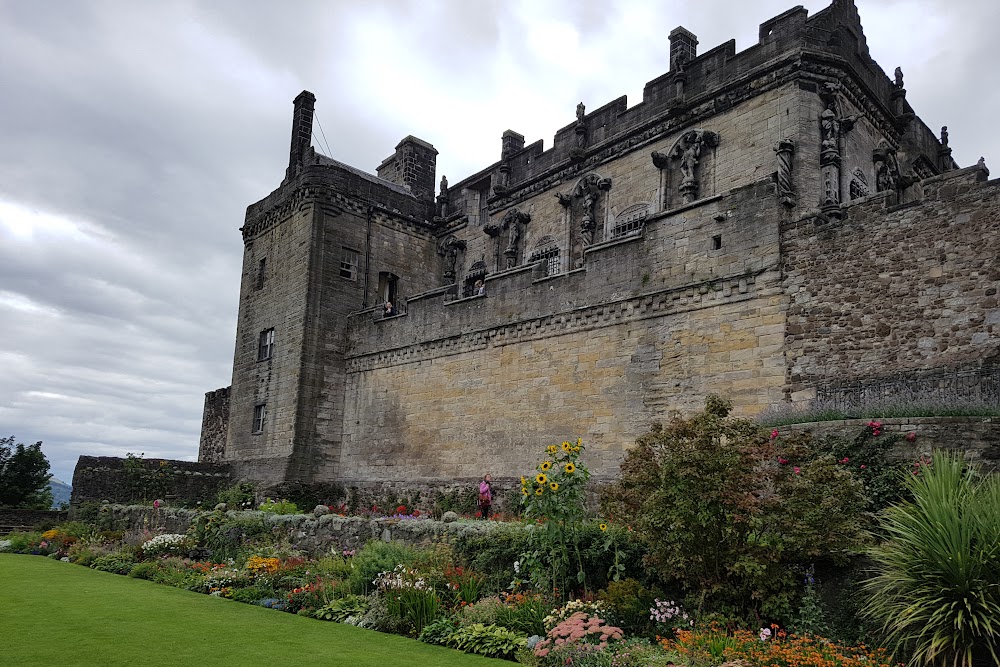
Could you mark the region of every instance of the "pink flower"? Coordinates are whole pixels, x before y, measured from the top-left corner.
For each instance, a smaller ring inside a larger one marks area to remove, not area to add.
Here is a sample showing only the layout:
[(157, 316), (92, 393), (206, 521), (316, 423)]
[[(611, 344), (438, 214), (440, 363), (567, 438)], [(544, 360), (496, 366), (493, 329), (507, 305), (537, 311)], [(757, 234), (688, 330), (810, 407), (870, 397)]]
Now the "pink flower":
[(772, 440), (778, 438), (779, 434), (779, 430), (775, 429), (771, 432), (770, 436)]
[(801, 470), (799, 466), (796, 466), (793, 468), (794, 474), (799, 475)]
[(916, 437), (916, 433), (911, 431), (912, 432), (907, 433), (905, 437), (907, 441), (911, 442), (915, 441)]
[(788, 459), (782, 457), (778, 457), (778, 463), (781, 465), (785, 465), (789, 463)]
[(157, 499), (158, 500), (154, 500), (153, 505), (154, 509), (159, 509), (159, 508), (161, 505), (160, 501)]
[(866, 465), (862, 464), (859, 468), (863, 470), (866, 469)]

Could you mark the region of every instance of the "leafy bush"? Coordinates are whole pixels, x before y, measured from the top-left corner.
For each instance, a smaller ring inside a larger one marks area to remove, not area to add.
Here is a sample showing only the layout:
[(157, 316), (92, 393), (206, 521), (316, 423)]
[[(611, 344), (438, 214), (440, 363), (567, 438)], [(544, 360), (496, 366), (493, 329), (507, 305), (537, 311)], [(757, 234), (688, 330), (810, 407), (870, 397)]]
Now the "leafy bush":
[(123, 575), (127, 575), (131, 570), (137, 561), (135, 554), (129, 551), (119, 551), (113, 553), (104, 555), (95, 559), (91, 566), (91, 569)]
[(249, 482), (241, 482), (219, 491), (215, 500), (216, 504), (225, 503), (230, 509), (245, 508), (252, 508), (255, 503), (255, 492), (254, 485)]
[(482, 624), (474, 624), (458, 628), (450, 637), (447, 645), (466, 652), (490, 657), (512, 659), (517, 650), (526, 645), (527, 637), (523, 635), (496, 625), (487, 626)]
[(503, 608), (497, 610), (496, 617), (496, 623), (509, 629), (529, 635), (540, 635), (545, 634), (544, 619), (552, 608), (551, 602), (544, 595), (531, 593), (513, 593), (505, 596)]
[(602, 601), (606, 608), (605, 614), (609, 622), (621, 628), (630, 634), (644, 635), (648, 634), (652, 623), (650, 616), (656, 597), (653, 591), (643, 586), (639, 581), (630, 578), (617, 582), (611, 581), (605, 589), (598, 593), (598, 600)]
[(273, 590), (266, 586), (258, 586), (256, 585), (243, 588), (236, 588), (231, 590), (230, 595), (230, 599), (239, 602), (249, 604), (257, 604), (264, 599), (273, 598)]
[(274, 500), (268, 498), (257, 508), (262, 512), (279, 515), (297, 514), (301, 512), (295, 503), (284, 499)]
[(147, 580), (153, 580), (157, 575), (159, 571), (159, 567), (156, 562), (149, 561), (137, 563), (130, 568), (126, 575), (131, 578), (135, 578)]
[(831, 456), (811, 450), (807, 436), (777, 439), (746, 419), (728, 419), (729, 404), (710, 396), (705, 411), (687, 420), (675, 415), (666, 427), (656, 425), (626, 456), (619, 481), (605, 492), (605, 506), (616, 516), (634, 516), (634, 529), (647, 548), (645, 564), (668, 588), (681, 590), (686, 594), (685, 606), (698, 611), (717, 610), (750, 618), (760, 614), (776, 618), (789, 617), (799, 590), (795, 567), (823, 558), (841, 559), (862, 546), (865, 526), (862, 513), (865, 502), (863, 488), (850, 471)]
[(492, 525), (490, 532), (470, 531), (457, 536), (453, 545), (456, 556), (485, 577), (482, 587), (482, 594), (495, 594), (505, 589), (516, 575), (512, 566), (528, 548), (528, 532), (522, 524), (515, 523), (505, 524)]
[(301, 482), (284, 482), (273, 489), (273, 492), (293, 505), (302, 508), (313, 508), (318, 505), (333, 505), (344, 496), (344, 491), (342, 486), (334, 482), (315, 482), (311, 483)]
[(870, 551), (878, 574), (864, 585), (870, 597), (864, 613), (879, 624), (890, 643), (897, 649), (912, 652), (914, 664), (949, 664), (967, 667), (979, 661), (985, 664), (989, 656), (994, 664), (1000, 663), (1000, 496), (1000, 476), (980, 477), (975, 469), (966, 470), (961, 455), (936, 452), (930, 466), (921, 466), (910, 475), (907, 484), (913, 499), (887, 509), (881, 526), (888, 540)]
[(349, 579), (351, 591), (357, 594), (366, 594), (373, 589), (375, 578), (382, 572), (393, 570), (398, 565), (404, 565), (408, 567), (414, 564), (420, 557), (416, 550), (397, 542), (370, 541), (352, 559), (353, 568)]
[(319, 609), (314, 613), (314, 617), (318, 619), (339, 622), (345, 622), (352, 618), (359, 618), (363, 616), (368, 607), (368, 599), (362, 596), (353, 595), (349, 595), (342, 598), (331, 601)]
[(197, 516), (189, 531), (199, 549), (207, 550), (210, 556), (216, 561), (238, 558), (242, 550), (262, 538), (269, 542), (272, 534), (262, 516), (233, 518), (221, 512), (209, 512)]

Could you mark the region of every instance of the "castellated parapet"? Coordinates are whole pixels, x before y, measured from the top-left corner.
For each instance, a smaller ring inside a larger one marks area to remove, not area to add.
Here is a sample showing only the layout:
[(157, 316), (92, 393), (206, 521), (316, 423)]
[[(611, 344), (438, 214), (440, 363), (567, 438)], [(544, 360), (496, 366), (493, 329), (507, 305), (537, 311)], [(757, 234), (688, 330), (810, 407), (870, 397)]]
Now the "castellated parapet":
[(589, 112), (582, 102), (547, 150), (510, 129), (501, 137), (499, 161), (435, 192), (437, 151), (425, 140), (407, 136), (372, 175), (317, 153), (309, 144), (314, 97), (306, 92), (296, 98), (289, 166), (280, 188), (248, 209), (242, 232), (245, 247), (232, 387), (207, 399), (202, 458), (227, 463), (236, 477), (261, 483), (331, 481), (362, 487), (447, 486), (489, 472), (500, 479), (525, 473), (541, 445), (580, 435), (596, 477), (609, 477), (634, 439), (671, 410), (695, 411), (709, 392), (730, 397), (738, 414), (751, 416), (775, 404), (887, 386), (990, 376), (998, 345), (1000, 275), (996, 268), (1000, 197), (984, 166), (957, 170), (946, 141), (921, 122), (907, 101), (901, 69), (891, 78), (871, 59), (854, 2), (839, 0), (812, 17), (800, 6), (761, 24), (759, 42), (738, 54), (732, 41), (699, 54), (696, 34), (682, 27), (670, 33), (668, 72), (645, 85), (642, 101), (629, 108), (624, 97)]

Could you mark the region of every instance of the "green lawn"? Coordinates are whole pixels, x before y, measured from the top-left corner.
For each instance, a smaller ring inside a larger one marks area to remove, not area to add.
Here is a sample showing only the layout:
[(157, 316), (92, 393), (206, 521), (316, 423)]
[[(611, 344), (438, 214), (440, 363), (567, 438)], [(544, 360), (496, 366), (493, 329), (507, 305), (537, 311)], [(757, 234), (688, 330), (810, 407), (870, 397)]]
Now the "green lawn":
[(465, 666), (509, 666), (513, 663), (474, 656), (396, 636), (370, 631), (343, 624), (315, 620), (98, 571), (42, 557), (0, 553), (0, 664), (13, 666), (92, 665), (180, 666), (313, 665), (354, 667)]

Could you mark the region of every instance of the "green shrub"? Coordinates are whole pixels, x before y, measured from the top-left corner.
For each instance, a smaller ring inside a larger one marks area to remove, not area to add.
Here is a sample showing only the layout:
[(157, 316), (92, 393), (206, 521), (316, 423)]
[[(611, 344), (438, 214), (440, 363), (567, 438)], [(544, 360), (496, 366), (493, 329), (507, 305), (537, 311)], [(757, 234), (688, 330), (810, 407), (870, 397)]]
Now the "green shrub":
[(216, 504), (225, 503), (230, 509), (251, 508), (255, 505), (255, 494), (254, 485), (249, 482), (240, 482), (218, 492), (215, 500)]
[(633, 529), (646, 548), (645, 565), (669, 588), (685, 592), (685, 607), (698, 612), (717, 611), (748, 618), (789, 619), (801, 591), (797, 569), (816, 559), (844, 560), (850, 552), (863, 547), (865, 498), (862, 487), (847, 465), (809, 447), (809, 435), (786, 438), (768, 437), (768, 433), (749, 420), (728, 419), (728, 404), (710, 396), (705, 411), (687, 420), (675, 415), (665, 427), (657, 425), (626, 456), (619, 481), (605, 492), (606, 507), (616, 516), (634, 517)]
[(1000, 476), (979, 477), (975, 469), (966, 470), (962, 456), (937, 451), (930, 464), (917, 467), (906, 483), (914, 499), (887, 509), (881, 527), (888, 540), (870, 551), (878, 574), (864, 585), (870, 597), (864, 613), (880, 625), (894, 650), (912, 653), (912, 664), (948, 664), (965, 667), (981, 663), (1000, 664), (1000, 490)]
[(353, 595), (349, 595), (342, 598), (331, 601), (316, 611), (313, 616), (318, 619), (323, 620), (339, 622), (344, 622), (353, 617), (358, 618), (362, 617), (368, 608), (368, 599), (362, 596)]
[(127, 575), (131, 570), (137, 561), (135, 554), (129, 551), (119, 551), (112, 553), (100, 556), (94, 560), (91, 567), (96, 570), (123, 575)]
[(418, 637), (418, 641), (437, 645), (448, 646), (452, 637), (460, 626), (453, 617), (443, 616), (426, 625)]
[(597, 598), (604, 603), (607, 610), (605, 615), (608, 622), (613, 625), (621, 628), (631, 635), (646, 635), (651, 629), (650, 611), (656, 598), (655, 593), (634, 579), (629, 578), (616, 582), (612, 581), (608, 584), (606, 589), (600, 591)]
[(366, 594), (374, 588), (373, 582), (380, 573), (393, 570), (398, 565), (412, 566), (420, 557), (419, 553), (414, 549), (397, 542), (370, 541), (352, 558), (352, 569), (349, 580), (351, 591), (357, 594)]
[(465, 652), (490, 657), (512, 659), (518, 649), (525, 646), (527, 642), (526, 636), (496, 625), (474, 624), (458, 628), (450, 637), (447, 645)]
[(273, 493), (300, 508), (310, 510), (320, 504), (329, 506), (338, 502), (344, 495), (343, 487), (335, 482), (315, 482), (311, 483), (301, 482), (284, 482), (273, 489)]
[(269, 543), (272, 538), (271, 532), (262, 515), (233, 518), (222, 512), (209, 512), (197, 516), (189, 531), (199, 549), (207, 549), (215, 562), (238, 558), (244, 549), (259, 542)]
[(489, 532), (470, 531), (457, 536), (453, 545), (456, 557), (486, 577), (481, 588), (484, 594), (495, 594), (505, 589), (515, 577), (513, 565), (528, 548), (528, 535), (524, 525), (515, 523), (507, 524), (494, 525)]
[(127, 573), (127, 577), (148, 580), (154, 580), (159, 572), (160, 567), (158, 563), (154, 561), (135, 563)]
[(281, 515), (296, 514), (300, 513), (298, 506), (294, 503), (284, 499), (274, 500), (267, 498), (265, 502), (261, 503), (258, 509), (263, 512), (271, 514)]
[(235, 588), (230, 591), (230, 599), (239, 602), (249, 604), (256, 604), (261, 600), (274, 597), (272, 588), (264, 586), (250, 586), (243, 588)]

